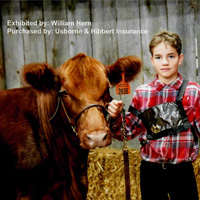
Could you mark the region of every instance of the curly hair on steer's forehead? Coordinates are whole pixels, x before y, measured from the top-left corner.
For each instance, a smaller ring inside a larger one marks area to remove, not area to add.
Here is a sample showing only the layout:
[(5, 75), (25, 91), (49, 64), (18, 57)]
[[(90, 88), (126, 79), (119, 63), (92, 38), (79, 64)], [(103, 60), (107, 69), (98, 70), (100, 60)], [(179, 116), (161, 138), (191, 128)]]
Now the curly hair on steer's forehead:
[(181, 40), (178, 34), (168, 31), (162, 31), (158, 33), (159, 34), (154, 35), (149, 45), (149, 49), (152, 56), (153, 54), (153, 48), (155, 47), (162, 42), (169, 44), (171, 46), (176, 49), (179, 55), (181, 54), (181, 50), (182, 46)]

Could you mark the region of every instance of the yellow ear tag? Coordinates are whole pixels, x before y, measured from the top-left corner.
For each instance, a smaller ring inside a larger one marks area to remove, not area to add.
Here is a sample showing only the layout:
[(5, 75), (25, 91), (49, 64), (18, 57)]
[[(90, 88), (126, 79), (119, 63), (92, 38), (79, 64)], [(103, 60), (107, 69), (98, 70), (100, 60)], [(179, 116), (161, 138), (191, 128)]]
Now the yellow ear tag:
[(125, 74), (124, 73), (120, 74), (122, 75), (122, 81), (116, 85), (116, 94), (119, 95), (124, 95), (132, 93), (131, 92), (130, 86), (129, 83), (125, 82)]

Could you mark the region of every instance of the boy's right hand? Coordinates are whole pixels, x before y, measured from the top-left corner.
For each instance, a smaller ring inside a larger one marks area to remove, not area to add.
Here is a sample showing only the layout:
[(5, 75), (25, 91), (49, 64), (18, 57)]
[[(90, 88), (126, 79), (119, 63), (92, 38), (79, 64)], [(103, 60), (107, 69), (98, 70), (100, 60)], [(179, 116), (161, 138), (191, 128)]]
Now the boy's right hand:
[(110, 115), (113, 119), (116, 119), (119, 115), (121, 112), (123, 108), (123, 103), (120, 99), (120, 101), (116, 100), (112, 100), (109, 104), (108, 109), (108, 111)]

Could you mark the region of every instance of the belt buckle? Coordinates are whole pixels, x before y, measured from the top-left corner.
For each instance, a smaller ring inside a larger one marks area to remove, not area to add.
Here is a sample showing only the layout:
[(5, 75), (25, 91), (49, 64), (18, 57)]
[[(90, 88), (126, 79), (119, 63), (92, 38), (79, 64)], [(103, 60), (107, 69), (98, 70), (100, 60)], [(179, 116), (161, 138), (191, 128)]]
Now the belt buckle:
[(162, 162), (162, 167), (165, 171), (167, 168), (165, 166), (166, 163), (164, 162)]

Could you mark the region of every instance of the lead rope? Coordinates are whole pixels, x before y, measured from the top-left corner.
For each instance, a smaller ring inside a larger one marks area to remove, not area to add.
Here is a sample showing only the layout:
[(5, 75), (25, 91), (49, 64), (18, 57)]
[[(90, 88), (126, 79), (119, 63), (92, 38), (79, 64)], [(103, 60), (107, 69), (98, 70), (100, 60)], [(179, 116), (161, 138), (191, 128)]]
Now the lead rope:
[[(124, 147), (123, 145), (123, 150), (124, 168), (125, 180), (125, 184), (126, 200), (130, 200), (130, 182), (129, 165), (129, 157), (128, 152), (127, 139), (125, 123), (125, 109), (123, 108), (121, 113), (122, 113), (123, 118), (122, 123), (122, 128), (121, 133), (123, 137)], [(120, 101), (121, 99), (121, 95), (126, 95), (131, 93), (131, 88), (128, 82), (125, 81), (125, 73), (123, 72), (121, 73), (122, 81), (117, 84), (116, 89), (116, 94), (119, 95), (120, 95)]]
[(125, 124), (125, 110), (123, 107), (122, 114), (123, 118), (122, 123), (122, 129), (121, 133), (123, 136), (123, 144), (124, 142), (123, 148), (123, 152), (124, 166), (125, 182), (126, 199), (126, 200), (130, 200), (130, 181), (129, 164), (129, 157), (128, 153), (127, 138)]

